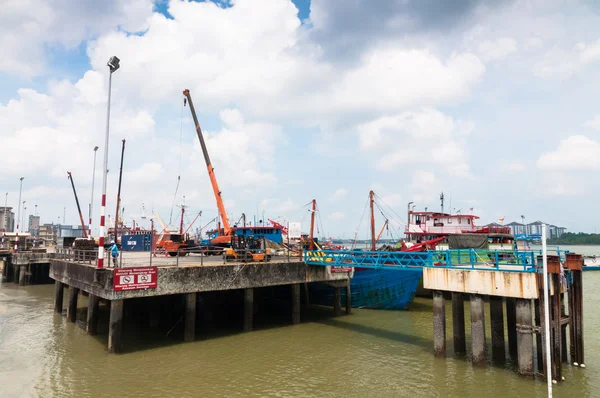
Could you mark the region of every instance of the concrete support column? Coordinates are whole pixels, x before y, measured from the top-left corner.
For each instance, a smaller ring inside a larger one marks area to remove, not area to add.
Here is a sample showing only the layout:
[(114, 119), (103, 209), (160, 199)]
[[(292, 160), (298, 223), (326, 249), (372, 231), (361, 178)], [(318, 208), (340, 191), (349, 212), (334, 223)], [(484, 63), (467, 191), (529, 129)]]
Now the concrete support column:
[(341, 288), (339, 287), (334, 287), (333, 306), (334, 314), (335, 318), (341, 316)]
[(304, 285), (304, 295), (305, 299), (304, 302), (305, 308), (309, 306), (310, 304), (309, 291), (308, 287), (308, 283), (305, 282)]
[(504, 320), (503, 297), (490, 296), (490, 307), (491, 327), (492, 349), (492, 357), (495, 362), (505, 362), (506, 358), (505, 348), (504, 327)]
[(351, 283), (350, 279), (348, 279), (346, 287), (346, 314), (349, 315), (351, 314), (351, 304), (352, 300), (351, 293)]
[(117, 353), (121, 351), (121, 347), (123, 323), (123, 309), (124, 299), (114, 300), (110, 301), (109, 331), (108, 342), (108, 353)]
[(471, 319), (472, 350), (473, 359), (473, 363), (481, 365), (481, 364), (485, 364), (486, 358), (486, 348), (485, 325), (485, 318), (484, 311), (483, 296), (478, 294), (472, 294), (470, 299)]
[(61, 314), (62, 314), (63, 306), (64, 286), (63, 282), (55, 281), (55, 312)]
[(245, 288), (244, 291), (244, 331), (247, 332), (252, 331), (253, 327), (254, 305), (254, 288)]
[(76, 320), (77, 308), (77, 301), (78, 297), (79, 289), (76, 288), (70, 285), (69, 290), (68, 302), (67, 311), (67, 319), (71, 322), (75, 322)]
[(452, 308), (453, 326), (453, 330), (454, 350), (455, 354), (463, 355), (466, 354), (465, 322), (464, 311), (464, 297), (463, 293), (452, 292)]
[(194, 341), (195, 337), (196, 315), (196, 293), (187, 293), (185, 300), (185, 315), (184, 338), (184, 342), (189, 342)]
[(446, 357), (446, 325), (445, 304), (445, 300), (442, 291), (433, 291), (433, 319), (434, 351), (434, 355), (437, 357)]
[(291, 284), (292, 302), (292, 324), (299, 324), (301, 319), (300, 300), (300, 284)]
[(27, 285), (27, 265), (22, 265), (20, 266), (19, 279), (19, 284), (20, 286), (24, 286)]
[(96, 335), (97, 333), (98, 316), (99, 306), (99, 297), (90, 293), (88, 297), (87, 321), (86, 328), (87, 334), (92, 335)]
[(534, 372), (533, 335), (532, 321), (531, 300), (527, 299), (516, 299), (517, 338), (518, 363), (519, 373), (528, 376), (533, 376)]
[(506, 298), (506, 307), (507, 327), (508, 341), (509, 353), (510, 357), (513, 361), (517, 360), (517, 334), (516, 323), (517, 325), (516, 316), (516, 298)]

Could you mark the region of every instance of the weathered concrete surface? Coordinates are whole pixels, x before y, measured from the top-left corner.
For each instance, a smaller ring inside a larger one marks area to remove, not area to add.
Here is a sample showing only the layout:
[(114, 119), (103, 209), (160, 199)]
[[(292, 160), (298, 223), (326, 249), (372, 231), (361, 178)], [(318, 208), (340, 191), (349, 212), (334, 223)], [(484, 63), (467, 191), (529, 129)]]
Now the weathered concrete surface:
[(91, 293), (88, 297), (88, 304), (87, 317), (86, 330), (89, 335), (96, 335), (97, 333), (98, 318), (99, 304), (99, 298)]
[(473, 358), (473, 363), (480, 365), (486, 364), (486, 347), (485, 324), (484, 304), (482, 295), (472, 294), (470, 299), (471, 319), (472, 354)]
[(195, 292), (186, 294), (184, 334), (184, 342), (190, 342), (195, 340), (196, 313), (197, 296)]
[(534, 376), (534, 362), (533, 343), (532, 318), (531, 301), (526, 299), (517, 299), (516, 304), (517, 338), (518, 352), (518, 363), (519, 373), (523, 375), (530, 376)]
[(64, 289), (64, 285), (62, 282), (56, 281), (55, 284), (55, 312), (61, 314), (62, 314), (63, 306)]
[(437, 357), (446, 357), (446, 325), (445, 300), (442, 291), (433, 291), (433, 321), (434, 355)]
[(539, 290), (537, 284), (536, 273), (524, 272), (510, 272), (479, 270), (471, 270), (439, 268), (430, 268), (423, 268), (424, 287), (428, 289), (486, 295), (505, 297), (524, 298), (537, 298)]
[(244, 332), (248, 332), (252, 331), (253, 327), (254, 313), (254, 288), (245, 288), (244, 291)]
[(454, 350), (455, 354), (462, 355), (466, 354), (465, 322), (464, 309), (464, 297), (463, 293), (452, 292), (452, 308), (453, 326), (453, 330)]
[(505, 348), (504, 317), (503, 298), (492, 295), (489, 299), (490, 307), (492, 349), (492, 357), (494, 361), (502, 363), (506, 358)]
[(513, 361), (517, 360), (517, 348), (516, 309), (516, 298), (506, 298), (506, 309), (507, 329), (508, 341), (509, 353), (510, 357)]
[(244, 264), (171, 266), (158, 267), (158, 283), (156, 289), (124, 291), (113, 291), (113, 269), (97, 269), (91, 265), (84, 265), (62, 260), (52, 260), (50, 268), (50, 277), (53, 279), (108, 300), (114, 300), (141, 297), (238, 289), (284, 285), (308, 282), (344, 281), (348, 279), (348, 274), (342, 273), (328, 273), (326, 267), (316, 266), (310, 266), (300, 262), (292, 262), (248, 263)]
[(294, 284), (291, 286), (292, 300), (292, 324), (299, 324), (301, 315), (300, 304), (300, 284)]
[(122, 330), (123, 310), (123, 300), (115, 300), (110, 303), (109, 329), (108, 344), (108, 349), (109, 353), (116, 353), (121, 351)]
[(77, 309), (77, 305), (79, 290), (78, 288), (71, 286), (69, 288), (68, 304), (67, 309), (67, 319), (71, 322), (76, 322)]
[(333, 304), (333, 308), (334, 316), (337, 317), (341, 316), (342, 313), (341, 308), (341, 287), (334, 287)]

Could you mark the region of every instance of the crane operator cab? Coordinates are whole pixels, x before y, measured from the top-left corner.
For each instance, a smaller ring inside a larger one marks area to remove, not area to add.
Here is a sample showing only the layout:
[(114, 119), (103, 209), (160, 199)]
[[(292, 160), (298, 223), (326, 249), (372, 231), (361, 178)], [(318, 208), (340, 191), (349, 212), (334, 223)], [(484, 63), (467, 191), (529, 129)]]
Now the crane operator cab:
[(257, 262), (263, 262), (270, 261), (271, 259), (270, 249), (266, 247), (266, 240), (264, 236), (244, 235), (232, 235), (231, 247), (226, 248), (223, 253), (225, 261)]

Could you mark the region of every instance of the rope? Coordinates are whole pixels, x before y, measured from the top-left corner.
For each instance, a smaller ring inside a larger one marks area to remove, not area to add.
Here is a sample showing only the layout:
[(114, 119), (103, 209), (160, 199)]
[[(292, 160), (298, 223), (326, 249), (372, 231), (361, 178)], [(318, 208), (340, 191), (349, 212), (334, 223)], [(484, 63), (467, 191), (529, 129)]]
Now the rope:
[(358, 227), (357, 227), (352, 248), (353, 250), (356, 246), (358, 234), (359, 229), (360, 231), (360, 227), (362, 224), (363, 219), (367, 208), (369, 203), (369, 199), (368, 198), (365, 204)]

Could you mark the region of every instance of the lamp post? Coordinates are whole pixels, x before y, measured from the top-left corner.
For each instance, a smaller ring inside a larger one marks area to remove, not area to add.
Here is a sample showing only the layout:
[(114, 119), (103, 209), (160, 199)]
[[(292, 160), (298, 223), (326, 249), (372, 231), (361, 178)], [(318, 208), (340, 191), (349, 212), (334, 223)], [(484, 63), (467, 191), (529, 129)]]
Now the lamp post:
[(104, 254), (105, 221), (106, 199), (107, 176), (108, 168), (109, 125), (110, 119), (111, 90), (112, 80), (112, 74), (119, 69), (120, 60), (115, 55), (109, 59), (107, 65), (109, 68), (109, 80), (108, 93), (107, 114), (106, 127), (104, 151), (103, 174), (101, 206), (100, 220), (97, 268), (103, 268)]
[(91, 231), (92, 221), (93, 204), (94, 196), (95, 179), (96, 161), (96, 157), (97, 151), (99, 147), (95, 145), (94, 150), (93, 172), (92, 180), (91, 199), (89, 207), (89, 212), (88, 235), (91, 239), (92, 235), (92, 229)]
[(24, 177), (21, 177), (20, 180), (20, 186), (18, 204), (18, 208), (17, 213), (18, 211), (17, 218), (17, 226), (15, 232), (17, 232), (18, 234), (19, 228), (20, 214), (20, 210), (22, 189), (22, 185), (23, 183)]
[(7, 203), (8, 191), (5, 195), (5, 199), (4, 214), (4, 231), (7, 232), (8, 232), (8, 218)]
[[(23, 220), (24, 226), (26, 229), (25, 233), (26, 232), (29, 232), (29, 225), (26, 214), (27, 207), (25, 206), (25, 202), (24, 200), (23, 216)], [(28, 224), (25, 224), (26, 223)]]

